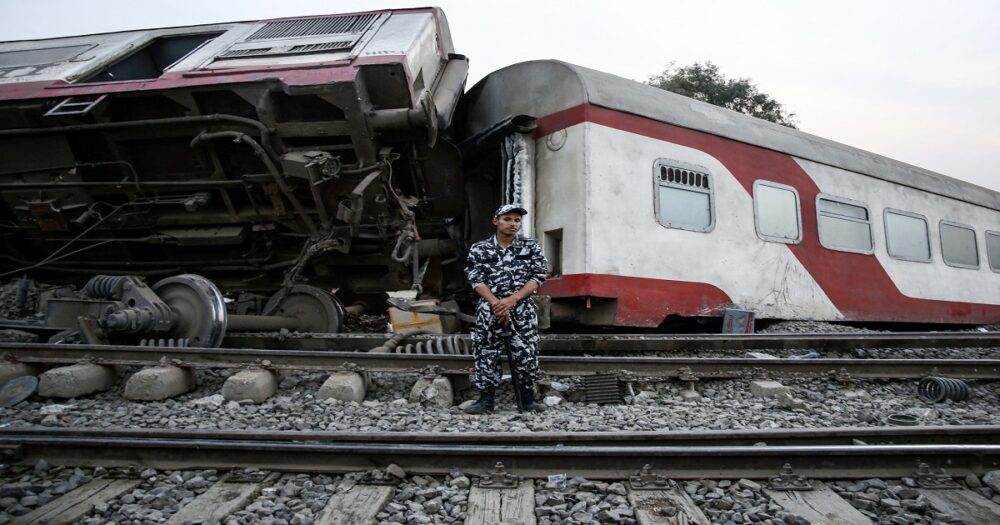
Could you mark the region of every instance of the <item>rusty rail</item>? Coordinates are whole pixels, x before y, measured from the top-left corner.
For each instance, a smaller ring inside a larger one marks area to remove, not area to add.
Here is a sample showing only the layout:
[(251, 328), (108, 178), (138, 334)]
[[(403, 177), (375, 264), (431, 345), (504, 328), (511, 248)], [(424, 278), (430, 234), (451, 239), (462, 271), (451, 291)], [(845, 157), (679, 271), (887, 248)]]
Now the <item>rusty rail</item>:
[[(409, 372), (433, 368), (444, 374), (468, 374), (472, 367), (472, 357), (464, 355), (422, 355), (306, 350), (152, 347), (112, 345), (58, 345), (18, 343), (0, 343), (0, 356), (6, 359), (28, 363), (58, 364), (62, 363), (89, 362), (112, 365), (153, 365), (163, 362), (198, 368), (239, 368), (254, 366), (273, 369), (330, 371), (348, 368), (378, 372)], [(809, 359), (797, 360), (775, 359), (558, 356), (543, 355), (540, 359), (541, 370), (548, 375), (571, 376), (624, 372), (637, 376), (669, 378), (694, 376), (705, 378), (732, 378), (757, 376), (765, 373), (781, 375), (830, 375), (846, 379), (855, 378), (911, 379), (934, 375), (966, 379), (1000, 380), (1000, 359)]]
[[(543, 334), (539, 349), (546, 354), (646, 352), (693, 352), (707, 350), (728, 350), (733, 351), (789, 349), (814, 350), (836, 350), (906, 348), (1000, 348), (1000, 332), (909, 332), (905, 333), (802, 333), (737, 335), (707, 334), (678, 335), (656, 334)], [(383, 334), (308, 334), (296, 335), (235, 333), (227, 335), (223, 345), (229, 347), (248, 348), (299, 349), (346, 351), (362, 351), (379, 345), (388, 337)], [(427, 339), (433, 336), (413, 336), (412, 341)]]

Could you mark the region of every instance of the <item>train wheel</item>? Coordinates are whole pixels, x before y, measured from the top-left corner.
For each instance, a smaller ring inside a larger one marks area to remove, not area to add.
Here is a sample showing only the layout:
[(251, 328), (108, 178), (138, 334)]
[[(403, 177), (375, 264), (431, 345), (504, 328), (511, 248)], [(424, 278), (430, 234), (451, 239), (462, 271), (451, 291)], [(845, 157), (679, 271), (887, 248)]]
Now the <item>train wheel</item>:
[(197, 347), (219, 347), (226, 333), (227, 321), (226, 306), (221, 293), (214, 283), (202, 276), (191, 274), (185, 274), (161, 280), (152, 286), (152, 290), (177, 314), (177, 322), (172, 333), (174, 337), (188, 339), (188, 346)]
[(313, 286), (300, 284), (294, 286), (285, 294), (279, 292), (270, 298), (263, 310), (277, 316), (294, 318), (300, 321), (299, 332), (328, 333), (336, 333), (341, 330), (344, 315), (344, 311), (338, 299), (331, 294), (319, 288)]

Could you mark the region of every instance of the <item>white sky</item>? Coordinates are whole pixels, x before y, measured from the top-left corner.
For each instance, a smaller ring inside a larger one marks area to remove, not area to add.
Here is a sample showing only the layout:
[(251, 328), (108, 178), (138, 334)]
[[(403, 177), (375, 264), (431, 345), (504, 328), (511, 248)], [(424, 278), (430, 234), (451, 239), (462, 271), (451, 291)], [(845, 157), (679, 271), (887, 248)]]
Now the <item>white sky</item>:
[[(1000, 17), (1000, 2), (908, 0), (738, 1), (705, 0), (675, 1), (441, 1), (450, 23), (457, 52), (471, 57), (470, 86), (488, 73), (509, 64), (538, 58), (555, 58), (641, 81), (663, 70), (669, 61), (679, 65), (711, 60), (729, 77), (748, 77), (793, 112), (805, 131), (1000, 191)], [(424, 1), (211, 0), (0, 0), (0, 41), (134, 29), (426, 5)]]

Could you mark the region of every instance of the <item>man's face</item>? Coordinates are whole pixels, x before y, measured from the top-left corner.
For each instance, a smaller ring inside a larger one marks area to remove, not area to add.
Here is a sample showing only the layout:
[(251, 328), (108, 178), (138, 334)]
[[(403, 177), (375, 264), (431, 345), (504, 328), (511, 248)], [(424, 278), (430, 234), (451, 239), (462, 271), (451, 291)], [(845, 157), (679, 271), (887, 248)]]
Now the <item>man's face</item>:
[(498, 232), (507, 235), (516, 235), (520, 228), (522, 217), (519, 213), (514, 212), (510, 212), (493, 219), (492, 221)]

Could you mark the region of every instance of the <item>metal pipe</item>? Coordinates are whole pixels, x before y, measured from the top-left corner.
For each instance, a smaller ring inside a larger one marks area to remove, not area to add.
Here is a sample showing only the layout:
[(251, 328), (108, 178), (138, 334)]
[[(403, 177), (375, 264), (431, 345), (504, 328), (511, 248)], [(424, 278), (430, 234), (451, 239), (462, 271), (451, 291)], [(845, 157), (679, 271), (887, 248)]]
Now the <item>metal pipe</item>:
[(48, 134), (63, 133), (82, 131), (96, 131), (151, 126), (160, 126), (176, 124), (190, 124), (228, 122), (253, 127), (259, 131), (264, 149), (274, 158), (278, 157), (271, 144), (271, 130), (260, 121), (238, 116), (222, 114), (138, 120), (133, 121), (86, 124), (41, 128), (21, 128), (0, 130), (0, 136)]
[[(63, 181), (61, 182), (31, 182), (9, 183), (0, 183), (0, 190), (30, 190), (56, 188), (77, 188), (123, 186), (120, 181), (109, 182)], [(205, 187), (214, 188), (223, 188), (228, 187), (239, 188), (244, 186), (244, 181), (158, 181), (140, 182), (136, 185), (142, 188), (154, 189), (159, 188), (182, 188), (189, 189)]]
[[(283, 266), (294, 263), (294, 261), (284, 261), (280, 263), (270, 263), (266, 266), (262, 266), (273, 258), (269, 256), (265, 257), (240, 259), (230, 259), (222, 260), (218, 259), (182, 261), (172, 260), (146, 261), (117, 261), (124, 268), (159, 266), (166, 264), (173, 264), (185, 266), (214, 267), (218, 265), (239, 265), (254, 269), (262, 269), (275, 264)], [(52, 266), (65, 266), (69, 265), (83, 267), (91, 267), (111, 264), (106, 261), (67, 261)], [(96, 241), (109, 242), (145, 242), (151, 239), (92, 239)], [(0, 259), (7, 260), (19, 264), (36, 264), (29, 261), (6, 255), (0, 255)]]
[(232, 314), (227, 317), (227, 331), (274, 331), (285, 329), (292, 331), (298, 330), (302, 322), (298, 319), (289, 317), (273, 316), (241, 315)]
[(203, 142), (219, 138), (233, 138), (236, 142), (246, 143), (256, 152), (263, 162), (277, 185), (289, 200), (304, 223), (313, 235), (318, 235), (318, 230), (302, 205), (287, 184), (271, 158), (261, 145), (244, 133), (231, 131), (222, 131), (218, 132), (202, 132), (191, 141), (190, 145), (193, 149)]
[(330, 225), (329, 215), (319, 187), (318, 187), (321, 182), (316, 181), (313, 173), (310, 169), (308, 173), (310, 185), (309, 185), (316, 207), (320, 217), (320, 220), (324, 230), (328, 229)]
[(443, 130), (449, 127), (461, 96), (463, 92), (469, 69), (469, 61), (464, 55), (450, 55), (448, 62), (444, 67), (434, 91), (433, 101), (437, 116), (437, 125), (439, 129)]

